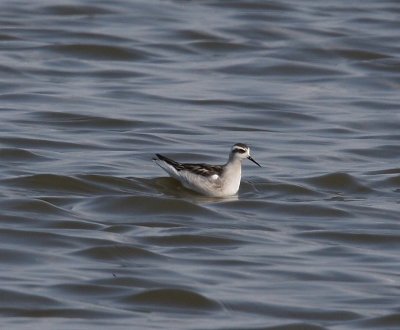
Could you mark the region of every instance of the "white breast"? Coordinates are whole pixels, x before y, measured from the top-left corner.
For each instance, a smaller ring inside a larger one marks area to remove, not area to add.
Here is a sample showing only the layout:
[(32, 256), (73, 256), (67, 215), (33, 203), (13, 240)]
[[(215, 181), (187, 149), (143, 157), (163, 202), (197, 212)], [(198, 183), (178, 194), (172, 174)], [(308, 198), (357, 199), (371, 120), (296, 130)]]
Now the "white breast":
[(237, 193), (239, 189), (241, 180), (241, 164), (242, 163), (238, 162), (235, 164), (230, 164), (232, 165), (226, 167), (223, 173), (222, 180), (222, 191), (223, 195), (233, 195)]

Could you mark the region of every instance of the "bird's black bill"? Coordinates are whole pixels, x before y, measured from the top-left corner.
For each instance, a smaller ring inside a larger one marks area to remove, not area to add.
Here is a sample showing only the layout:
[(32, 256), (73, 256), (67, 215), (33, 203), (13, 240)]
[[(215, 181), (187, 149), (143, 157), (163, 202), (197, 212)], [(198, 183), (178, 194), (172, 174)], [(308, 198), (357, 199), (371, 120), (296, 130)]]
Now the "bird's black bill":
[(260, 167), (262, 166), (257, 162), (250, 156), (246, 157), (251, 161), (253, 162)]

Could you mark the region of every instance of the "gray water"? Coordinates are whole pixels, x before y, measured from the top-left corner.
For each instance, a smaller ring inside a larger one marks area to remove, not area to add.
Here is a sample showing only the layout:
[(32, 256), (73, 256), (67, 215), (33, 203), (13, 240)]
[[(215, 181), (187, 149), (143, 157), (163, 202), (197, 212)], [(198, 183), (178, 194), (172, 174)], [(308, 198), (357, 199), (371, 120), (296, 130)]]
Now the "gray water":
[[(223, 330), (300, 329), (400, 329), (400, 323), (400, 3), (396, 1), (295, 0), (121, 1), (24, 1), (12, 0), (0, 2), (0, 320), (2, 329), (219, 329)], [(253, 156), (263, 167), (244, 161), (242, 185), (237, 196), (225, 199), (204, 198), (183, 188), (152, 162), (153, 153), (161, 153), (183, 162), (225, 163), (232, 143), (249, 143)]]

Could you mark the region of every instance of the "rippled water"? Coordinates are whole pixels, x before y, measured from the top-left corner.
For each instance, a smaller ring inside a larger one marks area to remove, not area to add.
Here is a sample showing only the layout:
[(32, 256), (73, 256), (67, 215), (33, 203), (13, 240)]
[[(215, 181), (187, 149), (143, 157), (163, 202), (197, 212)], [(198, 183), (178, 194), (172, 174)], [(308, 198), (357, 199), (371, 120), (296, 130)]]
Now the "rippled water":
[[(12, 1), (0, 3), (0, 281), (0, 312), (3, 329), (212, 329), (297, 329), (400, 329), (400, 44), (399, 1), (389, 1), (244, 1), (127, 1)], [(246, 161), (240, 194), (230, 199), (210, 199), (191, 193), (169, 178), (150, 160), (156, 151), (183, 161), (224, 163), (231, 145), (237, 141), (250, 144), (254, 158), (263, 165), (261, 169)]]

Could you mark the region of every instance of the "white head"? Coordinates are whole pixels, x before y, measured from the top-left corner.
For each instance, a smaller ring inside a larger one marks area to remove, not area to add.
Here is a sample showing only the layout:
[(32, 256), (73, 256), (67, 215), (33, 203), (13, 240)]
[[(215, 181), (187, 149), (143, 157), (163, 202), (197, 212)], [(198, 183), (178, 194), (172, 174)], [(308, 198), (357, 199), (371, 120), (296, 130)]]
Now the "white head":
[(238, 159), (241, 161), (246, 158), (250, 160), (260, 167), (262, 166), (254, 160), (250, 155), (250, 148), (246, 145), (242, 143), (237, 143), (232, 147), (230, 155), (230, 159)]

